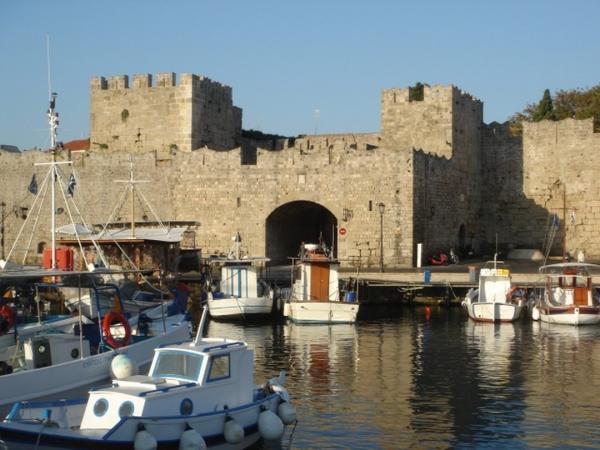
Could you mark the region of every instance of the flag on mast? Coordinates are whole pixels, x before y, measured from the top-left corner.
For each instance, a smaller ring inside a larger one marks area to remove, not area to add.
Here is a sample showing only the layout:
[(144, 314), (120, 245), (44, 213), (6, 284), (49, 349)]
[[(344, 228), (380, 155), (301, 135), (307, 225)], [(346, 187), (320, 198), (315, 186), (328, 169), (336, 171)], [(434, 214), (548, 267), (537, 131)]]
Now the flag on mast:
[(38, 189), (38, 187), (35, 173), (34, 173), (28, 187), (28, 191), (33, 194), (36, 195), (37, 195)]
[(74, 191), (77, 183), (73, 174), (71, 174), (69, 178), (67, 189), (68, 194), (72, 197), (74, 196)]

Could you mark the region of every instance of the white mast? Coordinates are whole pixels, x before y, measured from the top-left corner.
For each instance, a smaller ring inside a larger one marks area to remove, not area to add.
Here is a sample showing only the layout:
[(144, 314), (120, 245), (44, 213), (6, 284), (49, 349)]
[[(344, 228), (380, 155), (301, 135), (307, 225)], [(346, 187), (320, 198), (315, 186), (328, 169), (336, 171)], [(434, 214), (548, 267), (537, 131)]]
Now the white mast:
[(135, 180), (134, 175), (133, 162), (132, 155), (129, 155), (130, 161), (130, 175), (128, 180), (114, 180), (114, 182), (119, 183), (128, 183), (131, 196), (131, 227), (132, 239), (135, 239), (135, 184), (140, 183), (146, 183), (151, 180)]
[(56, 224), (55, 209), (56, 211), (55, 198), (55, 185), (57, 176), (56, 161), (56, 142), (58, 123), (58, 113), (55, 112), (56, 93), (51, 93), (50, 104), (48, 111), (48, 116), (50, 128), (50, 137), (52, 158), (51, 181), (51, 241), (52, 239), (51, 250), (52, 254), (51, 259), (51, 269), (56, 269), (56, 238), (55, 234)]

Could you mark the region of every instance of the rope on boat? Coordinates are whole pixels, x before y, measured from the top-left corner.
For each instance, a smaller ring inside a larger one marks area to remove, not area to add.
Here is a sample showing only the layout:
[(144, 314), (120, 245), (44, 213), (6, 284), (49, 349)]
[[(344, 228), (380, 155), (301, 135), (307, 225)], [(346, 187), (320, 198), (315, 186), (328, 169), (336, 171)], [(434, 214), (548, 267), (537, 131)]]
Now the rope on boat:
[(292, 448), (293, 440), (294, 433), (298, 424), (298, 420), (296, 419), (294, 423), (294, 425), (291, 431), (290, 435), (288, 439), (288, 442), (285, 448), (288, 450)]

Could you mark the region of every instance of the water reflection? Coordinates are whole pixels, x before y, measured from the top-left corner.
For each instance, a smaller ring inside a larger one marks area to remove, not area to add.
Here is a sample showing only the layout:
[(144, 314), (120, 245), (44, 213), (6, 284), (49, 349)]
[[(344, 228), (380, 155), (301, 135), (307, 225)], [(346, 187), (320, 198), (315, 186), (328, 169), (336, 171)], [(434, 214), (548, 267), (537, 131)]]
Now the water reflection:
[[(600, 327), (566, 327), (525, 321), (505, 324), (476, 323), (465, 318), (459, 309), (434, 309), (427, 315), (419, 308), (407, 309), (381, 318), (369, 318), (354, 325), (311, 325), (277, 324), (251, 325), (209, 323), (208, 335), (245, 339), (255, 350), (256, 379), (261, 380), (284, 369), (288, 372), (288, 385), (298, 411), (299, 424), (293, 435), (292, 448), (531, 448), (600, 448), (600, 432), (594, 421), (600, 413), (600, 401), (596, 394), (600, 392)], [(285, 448), (291, 433), (289, 429), (283, 441)]]

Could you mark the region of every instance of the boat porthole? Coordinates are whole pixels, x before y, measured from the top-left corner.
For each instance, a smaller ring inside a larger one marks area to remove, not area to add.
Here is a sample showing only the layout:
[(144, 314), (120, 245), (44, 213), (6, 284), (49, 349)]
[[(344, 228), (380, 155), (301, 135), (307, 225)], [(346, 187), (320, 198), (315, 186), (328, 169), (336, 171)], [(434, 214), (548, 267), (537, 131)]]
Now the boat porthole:
[(38, 353), (42, 354), (45, 353), (46, 349), (46, 346), (43, 344), (42, 344), (38, 346)]
[(120, 418), (127, 417), (133, 415), (134, 407), (133, 403), (130, 401), (126, 401), (120, 406), (119, 411), (119, 416)]
[(101, 417), (107, 412), (108, 408), (108, 402), (106, 399), (102, 398), (98, 400), (97, 400), (93, 408), (94, 413), (97, 417)]
[(184, 398), (186, 399), (183, 399), (180, 405), (180, 414), (186, 416), (191, 415), (193, 411), (193, 402), (188, 398)]
[(79, 356), (79, 350), (77, 349), (72, 349), (71, 354), (72, 359), (77, 359)]

